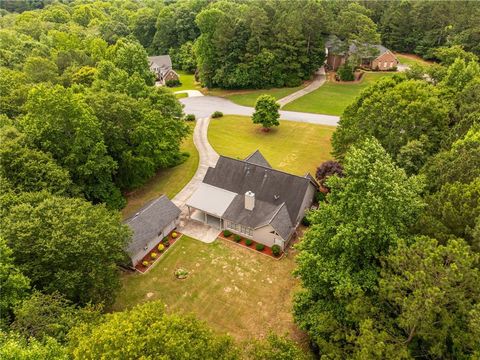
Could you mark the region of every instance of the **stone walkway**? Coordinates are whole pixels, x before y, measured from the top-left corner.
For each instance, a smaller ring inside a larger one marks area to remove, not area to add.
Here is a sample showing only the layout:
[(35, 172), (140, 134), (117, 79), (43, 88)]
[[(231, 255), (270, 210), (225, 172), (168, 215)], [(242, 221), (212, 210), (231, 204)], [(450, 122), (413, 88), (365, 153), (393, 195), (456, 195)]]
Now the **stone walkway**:
[(287, 104), (317, 89), (323, 85), (326, 81), (326, 73), (324, 67), (321, 67), (315, 74), (312, 83), (307, 86), (306, 87), (287, 96), (276, 101), (279, 103), (281, 108)]

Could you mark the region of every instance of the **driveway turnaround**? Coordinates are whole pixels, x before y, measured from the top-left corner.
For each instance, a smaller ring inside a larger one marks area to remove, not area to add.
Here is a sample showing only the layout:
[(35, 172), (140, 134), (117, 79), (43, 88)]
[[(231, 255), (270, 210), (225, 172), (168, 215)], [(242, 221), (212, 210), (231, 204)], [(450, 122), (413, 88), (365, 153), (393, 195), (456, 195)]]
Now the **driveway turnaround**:
[(321, 67), (315, 74), (312, 82), (308, 86), (285, 97), (278, 100), (277, 101), (280, 105), (282, 107), (291, 102), (317, 89), (325, 83), (326, 77), (325, 68)]
[(210, 121), (209, 117), (197, 118), (193, 136), (194, 143), (199, 153), (199, 164), (196, 172), (194, 176), (190, 181), (172, 200), (182, 211), (180, 218), (179, 231), (184, 234), (202, 241), (208, 243), (215, 241), (220, 230), (218, 230), (192, 220), (188, 219), (188, 209), (186, 205), (187, 201), (197, 188), (202, 181), (207, 171), (208, 167), (215, 166), (219, 156), (209, 143), (207, 135), (208, 131), (208, 126)]
[[(185, 114), (195, 114), (197, 118), (208, 118), (214, 111), (220, 111), (225, 114), (251, 116), (255, 108), (238, 105), (225, 98), (210, 96), (202, 96), (200, 97), (192, 97), (179, 99), (182, 104), (184, 104), (184, 110)], [(340, 117), (336, 116), (308, 113), (288, 111), (284, 111), (280, 110), (280, 118), (284, 120), (289, 120), (293, 121), (335, 126), (338, 124), (339, 118)]]

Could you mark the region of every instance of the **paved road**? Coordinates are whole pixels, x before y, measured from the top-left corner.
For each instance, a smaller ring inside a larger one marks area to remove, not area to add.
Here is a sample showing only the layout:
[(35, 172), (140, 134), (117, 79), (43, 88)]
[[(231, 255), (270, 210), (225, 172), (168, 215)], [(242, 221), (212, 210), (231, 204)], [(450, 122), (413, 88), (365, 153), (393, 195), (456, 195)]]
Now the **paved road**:
[(317, 89), (323, 85), (326, 81), (326, 77), (325, 68), (321, 67), (315, 74), (312, 82), (308, 86), (285, 97), (280, 99), (277, 101), (280, 105), (282, 107), (291, 102)]
[[(251, 107), (249, 107), (238, 105), (225, 98), (210, 96), (201, 96), (203, 97), (180, 98), (180, 102), (185, 105), (184, 112), (187, 114), (195, 114), (197, 118), (206, 118), (216, 111), (220, 111), (226, 114), (251, 116), (255, 110)], [(336, 126), (339, 120), (338, 116), (288, 111), (281, 110), (280, 115), (281, 119), (294, 121)]]

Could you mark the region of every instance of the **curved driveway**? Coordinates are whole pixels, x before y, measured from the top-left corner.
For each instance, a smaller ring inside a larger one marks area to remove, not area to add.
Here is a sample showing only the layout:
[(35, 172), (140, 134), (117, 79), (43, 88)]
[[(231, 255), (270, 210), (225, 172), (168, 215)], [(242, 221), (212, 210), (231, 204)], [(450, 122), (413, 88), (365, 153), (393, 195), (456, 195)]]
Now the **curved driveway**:
[[(202, 96), (200, 97), (191, 97), (179, 99), (182, 104), (184, 104), (184, 112), (187, 114), (195, 114), (197, 118), (206, 118), (216, 111), (220, 111), (225, 114), (234, 115), (240, 115), (251, 116), (255, 108), (238, 105), (227, 99), (213, 96)], [(289, 111), (280, 110), (280, 119), (317, 124), (336, 126), (339, 120), (338, 116), (327, 115)]]

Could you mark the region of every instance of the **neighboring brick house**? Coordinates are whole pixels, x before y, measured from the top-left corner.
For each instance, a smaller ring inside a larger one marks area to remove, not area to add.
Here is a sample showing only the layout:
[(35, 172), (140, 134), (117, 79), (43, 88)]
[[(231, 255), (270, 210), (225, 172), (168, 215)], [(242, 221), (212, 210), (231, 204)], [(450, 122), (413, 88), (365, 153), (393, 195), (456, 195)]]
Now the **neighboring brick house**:
[[(394, 69), (398, 66), (399, 62), (395, 55), (388, 49), (381, 45), (372, 45), (372, 48), (376, 49), (377, 54), (371, 57), (361, 58), (361, 65), (363, 66), (375, 70), (385, 71)], [(357, 48), (354, 44), (350, 45), (348, 51), (337, 50), (331, 42), (327, 41), (326, 46), (326, 51), (327, 55), (326, 62), (327, 68), (335, 71), (347, 61), (348, 57), (357, 52)]]
[(164, 85), (165, 85), (167, 81), (172, 80), (179, 80), (179, 75), (173, 70), (172, 65), (171, 59), (169, 55), (163, 55), (159, 56), (154, 56), (148, 57), (150, 69), (155, 75), (157, 81)]
[(227, 229), (244, 237), (252, 239), (267, 246), (279, 245), (283, 250), (287, 246), (307, 210), (311, 207), (318, 185), (311, 175), (299, 176), (273, 169), (261, 153), (257, 150), (244, 160), (235, 159), (221, 156), (214, 167), (209, 167), (203, 181), (187, 202), (190, 219), (196, 220), (218, 229)]

